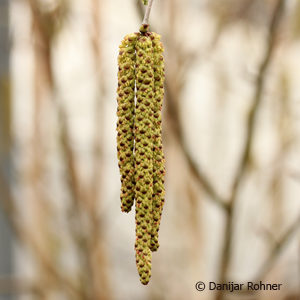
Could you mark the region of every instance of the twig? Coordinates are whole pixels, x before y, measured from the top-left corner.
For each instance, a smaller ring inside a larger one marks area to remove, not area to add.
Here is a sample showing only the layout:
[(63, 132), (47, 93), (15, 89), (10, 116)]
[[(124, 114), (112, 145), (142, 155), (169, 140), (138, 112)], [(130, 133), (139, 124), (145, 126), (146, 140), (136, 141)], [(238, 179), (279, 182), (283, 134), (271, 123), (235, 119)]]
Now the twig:
[(194, 160), (189, 151), (185, 142), (179, 137), (177, 137), (181, 150), (184, 155), (189, 168), (191, 173), (199, 184), (203, 187), (205, 191), (209, 196), (209, 200), (213, 201), (216, 204), (225, 211), (227, 211), (228, 207), (226, 203), (222, 198), (217, 192), (207, 177), (203, 172), (196, 162)]
[(142, 25), (143, 24), (148, 25), (149, 23), (149, 19), (153, 3), (154, 0), (149, 0), (148, 6), (147, 6), (144, 17)]
[(207, 177), (202, 170), (194, 160), (186, 144), (182, 130), (182, 123), (180, 119), (180, 116), (178, 108), (175, 104), (174, 97), (171, 90), (170, 85), (168, 78), (166, 78), (165, 88), (166, 90), (166, 100), (168, 107), (167, 111), (172, 122), (172, 127), (174, 135), (183, 154), (185, 158), (191, 173), (197, 181), (204, 189), (204, 190), (210, 197), (209, 199), (216, 203), (220, 207), (225, 210), (227, 210), (227, 206), (225, 202), (218, 194), (213, 186)]
[[(255, 123), (258, 112), (263, 96), (263, 90), (265, 83), (265, 77), (269, 64), (270, 64), (274, 48), (276, 33), (283, 10), (284, 4), (284, 0), (278, 0), (268, 29), (268, 43), (265, 55), (262, 61), (256, 81), (256, 88), (254, 96), (253, 104), (250, 110), (247, 122), (246, 135), (245, 143), (242, 151), (241, 160), (236, 174), (234, 180), (230, 199), (229, 200), (228, 213), (226, 218), (224, 243), (223, 247), (221, 263), (221, 268), (219, 282), (226, 282), (227, 271), (231, 261), (231, 253), (234, 225), (234, 214), (238, 192), (247, 170), (250, 159), (250, 153), (252, 149), (253, 140), (254, 140)], [(216, 300), (223, 300), (223, 291), (219, 291), (216, 296)]]
[(283, 10), (284, 0), (279, 0), (275, 8), (273, 16), (270, 25), (269, 29), (268, 46), (262, 63), (259, 70), (258, 76), (256, 80), (256, 88), (253, 105), (249, 113), (247, 124), (246, 141), (242, 152), (242, 156), (240, 164), (234, 181), (232, 194), (233, 194), (232, 198), (234, 198), (240, 185), (243, 178), (249, 162), (249, 158), (252, 148), (254, 133), (256, 117), (258, 113), (258, 109), (262, 100), (263, 89), (265, 82), (265, 75), (270, 62), (272, 57), (275, 41), (276, 36), (276, 32)]
[(286, 231), (282, 236), (279, 241), (275, 244), (269, 255), (263, 264), (255, 277), (255, 280), (252, 282), (257, 282), (260, 280), (264, 279), (274, 264), (274, 263), (279, 256), (283, 251), (294, 234), (299, 230), (300, 224), (300, 215), (296, 220)]

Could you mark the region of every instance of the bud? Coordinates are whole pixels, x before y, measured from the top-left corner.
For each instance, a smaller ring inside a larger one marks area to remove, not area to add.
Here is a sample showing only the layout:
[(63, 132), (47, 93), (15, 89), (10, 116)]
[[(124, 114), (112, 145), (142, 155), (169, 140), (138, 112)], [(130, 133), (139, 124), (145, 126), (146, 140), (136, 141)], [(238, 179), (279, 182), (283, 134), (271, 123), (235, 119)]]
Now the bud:
[(143, 34), (147, 34), (146, 33), (148, 34), (149, 28), (150, 27), (149, 24), (142, 24), (140, 28), (140, 32)]

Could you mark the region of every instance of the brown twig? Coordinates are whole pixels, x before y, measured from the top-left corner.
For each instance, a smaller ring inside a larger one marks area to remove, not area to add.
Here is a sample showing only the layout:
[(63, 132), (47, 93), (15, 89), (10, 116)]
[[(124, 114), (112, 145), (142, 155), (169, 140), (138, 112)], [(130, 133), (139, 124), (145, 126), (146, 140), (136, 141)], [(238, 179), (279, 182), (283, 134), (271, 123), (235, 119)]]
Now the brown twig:
[[(252, 148), (254, 137), (255, 127), (255, 123), (259, 108), (263, 98), (263, 89), (265, 85), (265, 78), (267, 70), (270, 64), (274, 48), (277, 29), (283, 12), (284, 4), (284, 0), (278, 0), (268, 29), (268, 39), (267, 48), (260, 66), (257, 78), (256, 79), (256, 86), (253, 103), (248, 116), (246, 131), (246, 137), (242, 152), (241, 159), (236, 174), (234, 178), (232, 190), (230, 198), (228, 202), (228, 213), (226, 217), (225, 225), (224, 246), (223, 244), (219, 283), (227, 281), (226, 280), (228, 268), (230, 266), (232, 250), (231, 251), (233, 237), (234, 225), (234, 213), (239, 189), (246, 174), (250, 159), (250, 155)], [(216, 296), (216, 300), (222, 300), (224, 296), (223, 291), (219, 291)]]

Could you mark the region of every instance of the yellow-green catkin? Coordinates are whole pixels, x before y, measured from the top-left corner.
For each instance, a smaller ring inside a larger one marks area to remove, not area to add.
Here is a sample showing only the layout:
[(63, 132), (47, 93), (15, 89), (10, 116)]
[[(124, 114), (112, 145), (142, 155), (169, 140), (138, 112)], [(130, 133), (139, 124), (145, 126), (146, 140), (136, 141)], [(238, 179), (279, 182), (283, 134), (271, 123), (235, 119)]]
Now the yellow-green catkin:
[(143, 4), (146, 5), (148, 4), (148, 0), (142, 0)]
[(135, 175), (136, 185), (135, 189), (136, 205), (136, 241), (135, 246), (137, 267), (140, 278), (141, 284), (148, 284), (151, 276), (151, 262), (152, 254), (150, 248), (150, 243), (153, 219), (152, 214), (153, 175), (153, 104), (154, 96), (153, 51), (152, 41), (149, 36), (145, 35), (139, 37), (136, 44), (136, 104), (135, 127), (135, 165), (136, 171)]
[(134, 202), (135, 193), (134, 188), (135, 184), (134, 179), (134, 132), (133, 134), (134, 126), (134, 117), (135, 105), (134, 101), (135, 95), (135, 66), (136, 62), (135, 45), (139, 34), (135, 33), (125, 36), (119, 47), (118, 66), (118, 84), (117, 95), (118, 107), (117, 114), (118, 118), (117, 127), (117, 146), (119, 166), (121, 177), (121, 208), (123, 212), (129, 212)]
[(165, 168), (165, 161), (162, 144), (162, 118), (161, 113), (164, 96), (164, 62), (163, 53), (164, 49), (160, 39), (162, 38), (156, 33), (151, 33), (151, 37), (153, 45), (153, 60), (154, 82), (153, 117), (153, 186), (152, 209), (153, 222), (152, 226), (150, 248), (153, 251), (157, 251), (159, 246), (158, 239), (158, 234), (164, 202), (165, 192), (164, 184)]

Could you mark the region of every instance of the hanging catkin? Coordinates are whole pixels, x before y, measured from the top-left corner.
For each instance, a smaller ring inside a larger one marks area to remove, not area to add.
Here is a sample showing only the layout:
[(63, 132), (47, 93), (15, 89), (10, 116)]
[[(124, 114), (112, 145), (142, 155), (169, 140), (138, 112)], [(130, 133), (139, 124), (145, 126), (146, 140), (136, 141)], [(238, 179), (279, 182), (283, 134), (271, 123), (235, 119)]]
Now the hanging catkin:
[(151, 235), (150, 249), (156, 252), (159, 246), (158, 239), (158, 234), (164, 201), (165, 191), (164, 187), (165, 165), (164, 155), (162, 147), (162, 137), (161, 116), (161, 112), (164, 95), (164, 62), (163, 53), (164, 49), (160, 40), (161, 36), (156, 33), (152, 33), (151, 37), (153, 45), (153, 60), (154, 82), (154, 90), (153, 113), (153, 188), (152, 209), (153, 219)]
[(118, 101), (117, 146), (121, 181), (121, 205), (122, 211), (129, 212), (135, 200), (136, 239), (135, 246), (137, 270), (142, 284), (148, 284), (151, 276), (151, 269), (152, 251), (156, 251), (159, 247), (158, 234), (164, 201), (165, 190), (164, 188), (165, 164), (162, 146), (161, 112), (164, 94), (164, 70), (163, 47), (158, 34), (149, 32), (149, 25), (143, 24), (140, 29), (140, 33), (127, 35), (121, 43), (118, 61), (119, 66), (118, 81)]
[(121, 175), (121, 209), (125, 212), (129, 212), (134, 202), (134, 153), (133, 155), (134, 141), (133, 129), (134, 123), (134, 113), (135, 105), (134, 101), (135, 93), (135, 63), (136, 59), (135, 52), (135, 46), (137, 38), (139, 34), (130, 34), (125, 37), (121, 43), (119, 52), (118, 61), (119, 70), (118, 75), (118, 87), (117, 91), (118, 95), (118, 107), (117, 114), (118, 118), (117, 127), (117, 147), (120, 173)]
[(135, 245), (136, 255), (136, 263), (141, 282), (146, 285), (149, 281), (151, 276), (151, 252), (149, 248), (151, 236), (153, 219), (152, 212), (153, 176), (153, 103), (154, 95), (153, 90), (154, 86), (153, 61), (153, 50), (151, 38), (147, 36), (140, 36), (136, 44), (136, 88), (137, 86), (136, 103), (135, 134), (135, 162), (136, 174), (135, 178), (136, 182), (135, 192), (136, 196), (136, 241)]
[(142, 0), (143, 4), (146, 5), (148, 4), (148, 0)]

